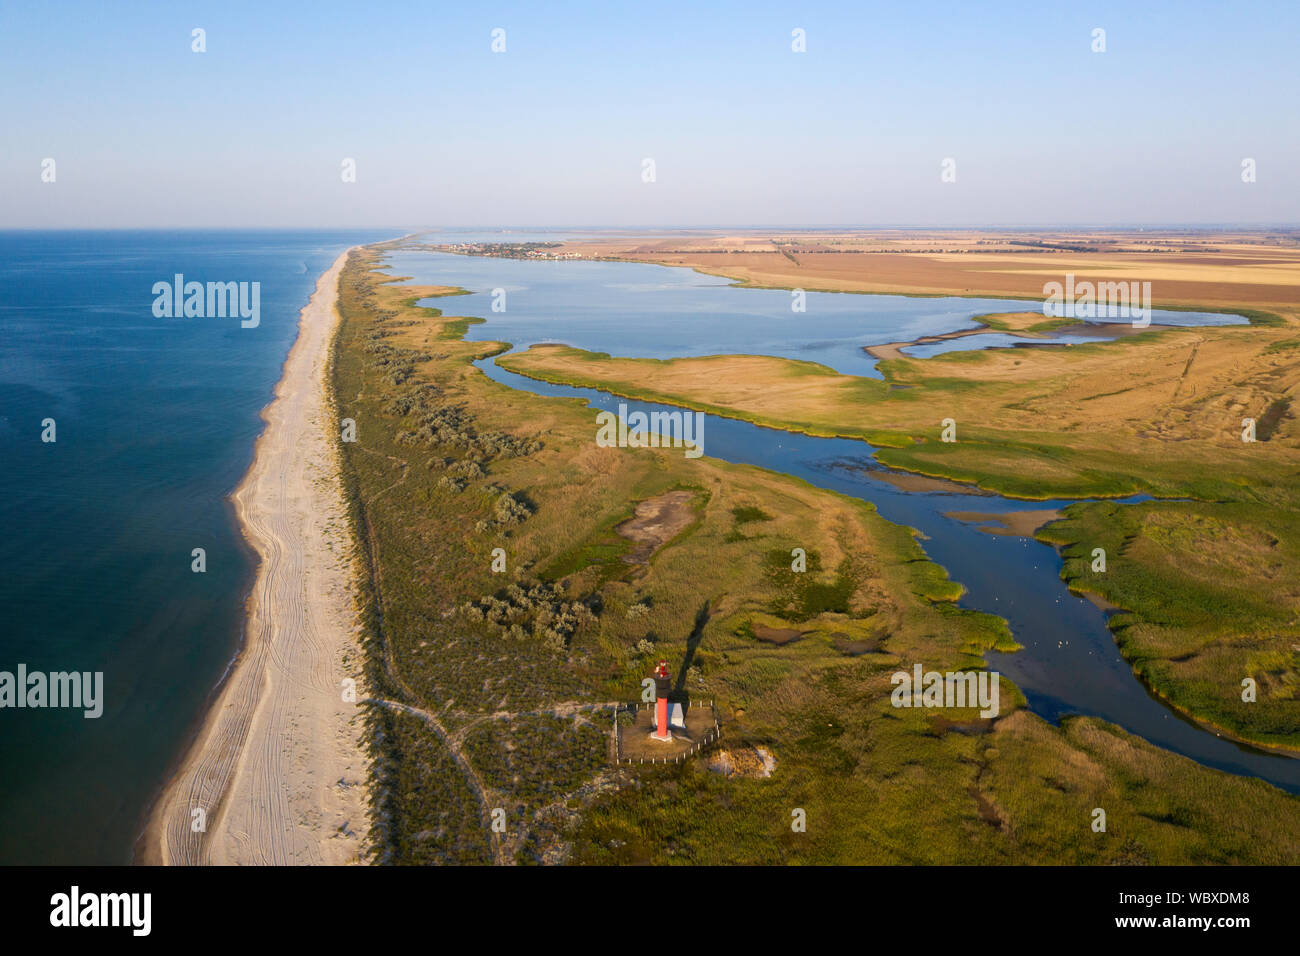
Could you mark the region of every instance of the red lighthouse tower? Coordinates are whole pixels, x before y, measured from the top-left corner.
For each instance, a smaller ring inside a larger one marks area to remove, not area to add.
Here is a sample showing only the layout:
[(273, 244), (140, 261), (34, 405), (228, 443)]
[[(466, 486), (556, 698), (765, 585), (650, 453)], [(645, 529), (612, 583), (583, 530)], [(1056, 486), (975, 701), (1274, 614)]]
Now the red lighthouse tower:
[(668, 697), (671, 680), (667, 662), (660, 660), (653, 674), (656, 687), (656, 730), (650, 735), (653, 739), (663, 741), (671, 741), (672, 737), (669, 727), (669, 718)]

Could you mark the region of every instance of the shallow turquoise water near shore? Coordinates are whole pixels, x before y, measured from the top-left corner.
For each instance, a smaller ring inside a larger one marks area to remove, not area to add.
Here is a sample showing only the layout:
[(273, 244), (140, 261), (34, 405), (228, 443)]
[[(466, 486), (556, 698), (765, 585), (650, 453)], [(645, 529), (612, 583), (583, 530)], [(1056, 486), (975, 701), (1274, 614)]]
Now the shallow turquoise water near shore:
[[(0, 670), (104, 672), (104, 713), (89, 720), (78, 710), (0, 709), (0, 863), (128, 863), (143, 816), (238, 646), (253, 565), (226, 498), (247, 469), (262, 422), (258, 413), (269, 402), (296, 331), (298, 315), (323, 270), (349, 245), (389, 238), (393, 232), (0, 232), (0, 569)], [(152, 285), (179, 273), (198, 281), (260, 281), (262, 318), (257, 328), (241, 328), (239, 318), (154, 318)], [(206, 574), (191, 572), (192, 548), (206, 549)], [(42, 420), (55, 419), (56, 442), (41, 442)]]

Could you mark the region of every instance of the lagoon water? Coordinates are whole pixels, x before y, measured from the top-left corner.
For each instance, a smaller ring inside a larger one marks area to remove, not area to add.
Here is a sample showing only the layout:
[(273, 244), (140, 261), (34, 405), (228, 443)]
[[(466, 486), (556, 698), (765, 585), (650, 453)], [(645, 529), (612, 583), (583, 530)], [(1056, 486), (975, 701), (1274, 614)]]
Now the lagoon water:
[[(103, 671), (105, 710), (97, 720), (69, 710), (0, 709), (0, 863), (128, 863), (144, 814), (238, 646), (253, 564), (225, 499), (250, 464), (254, 443), (305, 304), (320, 274), (348, 245), (388, 238), (392, 232), (6, 232), (0, 234), (0, 573), (0, 670)], [(152, 284), (180, 273), (188, 280), (261, 282), (261, 324), (245, 330), (237, 319), (159, 319), (152, 316)], [(191, 551), (205, 548), (207, 573), (191, 572)], [(55, 419), (55, 443), (41, 442), (42, 419)]]
[[(388, 258), (395, 275), (414, 275), (419, 283), (461, 286), (474, 294), (435, 304), (462, 314), (488, 318), (488, 324), (470, 327), (469, 339), (511, 342), (517, 350), (541, 342), (558, 342), (615, 356), (664, 358), (726, 354), (761, 354), (820, 363), (845, 374), (879, 377), (874, 360), (861, 347), (978, 327), (973, 317), (985, 313), (1038, 310), (1041, 303), (991, 298), (927, 297), (807, 292), (804, 313), (793, 313), (791, 291), (734, 288), (729, 280), (684, 269), (638, 263), (508, 259), (423, 252), (397, 252)], [(1174, 325), (1235, 324), (1243, 318), (1216, 313), (1155, 311), (1152, 323)], [(913, 347), (912, 355), (1007, 344), (1003, 336), (989, 335)], [(493, 312), (494, 290), (504, 290), (504, 311)]]
[[(705, 455), (782, 472), (821, 487), (872, 502), (886, 519), (918, 529), (927, 554), (967, 589), (960, 605), (1005, 617), (1022, 651), (985, 655), (990, 665), (1020, 686), (1032, 710), (1054, 723), (1069, 715), (1099, 716), (1156, 744), (1227, 772), (1260, 777), (1292, 792), (1300, 792), (1300, 760), (1237, 745), (1188, 722), (1148, 693), (1120, 656), (1101, 609), (1069, 592), (1059, 578), (1062, 560), (1054, 549), (1031, 539), (989, 534), (974, 523), (947, 517), (950, 512), (996, 513), (1068, 506), (1069, 500), (1021, 501), (980, 493), (906, 492), (880, 479), (873, 447), (856, 440), (815, 438), (706, 414), (704, 446)], [(987, 312), (1023, 310), (1032, 306), (1012, 300), (808, 294), (808, 312), (791, 316), (789, 292), (733, 288), (725, 281), (684, 270), (643, 264), (506, 260), (425, 253), (397, 253), (389, 260), (395, 274), (414, 276), (413, 282), (463, 286), (474, 295), (426, 302), (459, 314), (485, 317), (486, 323), (469, 327), (473, 339), (510, 342), (514, 352), (537, 342), (555, 341), (612, 355), (660, 358), (684, 355), (756, 353), (814, 360), (848, 374), (874, 375), (874, 362), (861, 351), (861, 345), (898, 341), (975, 326), (972, 316)], [(475, 363), (487, 376), (509, 387), (549, 396), (579, 398), (599, 410), (671, 411), (671, 407), (627, 400), (598, 390), (548, 384), (509, 372), (488, 359)], [(1174, 325), (1237, 323), (1245, 320), (1222, 314), (1155, 311), (1152, 323)], [(944, 341), (945, 349), (978, 347), (989, 336)], [(493, 288), (506, 288), (506, 313), (491, 312)]]

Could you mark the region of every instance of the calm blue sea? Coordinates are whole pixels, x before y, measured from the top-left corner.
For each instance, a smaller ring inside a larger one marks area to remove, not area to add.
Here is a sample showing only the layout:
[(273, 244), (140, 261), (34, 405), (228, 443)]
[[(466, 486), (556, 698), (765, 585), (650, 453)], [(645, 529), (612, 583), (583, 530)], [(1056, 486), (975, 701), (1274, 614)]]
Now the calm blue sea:
[[(225, 499), (249, 466), (255, 437), (296, 331), (297, 318), (320, 273), (349, 245), (387, 238), (400, 232), (157, 231), (63, 232), (0, 232), (0, 670), (103, 671), (104, 715), (86, 720), (80, 711), (0, 709), (0, 863), (128, 863), (145, 814), (172, 762), (178, 758), (240, 641), (243, 604), (254, 566)], [(242, 328), (238, 318), (154, 318), (152, 286), (177, 274), (199, 281), (260, 282), (261, 320), (258, 328)], [(206, 549), (207, 573), (191, 572), (193, 548)], [(44, 419), (55, 420), (55, 442), (42, 442)]]

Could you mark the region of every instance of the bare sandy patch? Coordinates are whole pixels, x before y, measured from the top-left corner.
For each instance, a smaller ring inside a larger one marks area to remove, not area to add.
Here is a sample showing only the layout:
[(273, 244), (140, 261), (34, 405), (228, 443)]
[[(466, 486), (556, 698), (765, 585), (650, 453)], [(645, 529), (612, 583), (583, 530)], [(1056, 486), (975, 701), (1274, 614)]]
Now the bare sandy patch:
[(978, 512), (964, 511), (945, 512), (945, 516), (959, 521), (984, 524), (978, 529), (990, 534), (1021, 537), (1032, 537), (1036, 531), (1045, 525), (1061, 518), (1061, 511), (1053, 509), (1035, 509), (994, 514)]
[(735, 776), (761, 779), (770, 777), (776, 768), (776, 758), (767, 747), (760, 746), (730, 748), (718, 751), (709, 758), (707, 765), (709, 769), (725, 776)]
[(688, 491), (673, 491), (640, 502), (636, 505), (634, 517), (616, 526), (617, 533), (635, 542), (637, 547), (622, 559), (630, 564), (645, 564), (656, 551), (687, 527), (695, 519), (691, 505), (694, 495)]
[(869, 477), (892, 485), (904, 491), (927, 493), (943, 493), (967, 495), (989, 496), (993, 493), (946, 479), (894, 471), (872, 470), (867, 472)]

